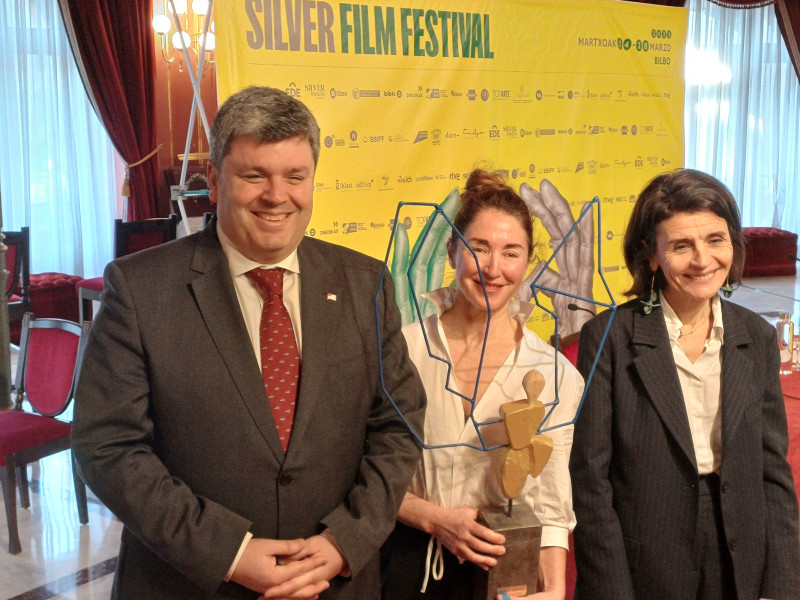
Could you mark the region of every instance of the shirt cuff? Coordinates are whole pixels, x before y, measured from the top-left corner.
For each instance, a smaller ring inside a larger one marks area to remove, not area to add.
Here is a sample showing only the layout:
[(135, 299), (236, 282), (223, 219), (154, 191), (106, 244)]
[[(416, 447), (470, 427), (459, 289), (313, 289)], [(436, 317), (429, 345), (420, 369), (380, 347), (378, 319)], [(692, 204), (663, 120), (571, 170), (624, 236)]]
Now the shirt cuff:
[(348, 562), (346, 557), (344, 553), (338, 543), (334, 535), (328, 527), (319, 534), (330, 542), (336, 549), (342, 557), (343, 561), (343, 566), (341, 570), (337, 575), (344, 577), (350, 577), (350, 571)]
[(248, 543), (253, 537), (253, 533), (247, 532), (234, 559), (232, 564), (224, 578), (224, 582), (229, 582)]
[(563, 527), (551, 526), (543, 526), (540, 547), (561, 547), (569, 551), (569, 530)]

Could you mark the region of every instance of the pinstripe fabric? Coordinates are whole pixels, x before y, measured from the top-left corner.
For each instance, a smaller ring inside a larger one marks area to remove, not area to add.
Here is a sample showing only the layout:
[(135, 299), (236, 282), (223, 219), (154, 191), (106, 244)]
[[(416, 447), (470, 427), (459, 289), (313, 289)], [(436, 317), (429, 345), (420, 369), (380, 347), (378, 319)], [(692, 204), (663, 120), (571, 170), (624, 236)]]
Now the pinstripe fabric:
[[(570, 467), (573, 479), (573, 498), (578, 524), (574, 534), (577, 570), (576, 600), (685, 600), (695, 598), (699, 580), (697, 535), (698, 477), (688, 420), (662, 311), (644, 315), (638, 300), (619, 307), (576, 427)], [(775, 332), (760, 316), (723, 300), (724, 344), (722, 350), (722, 430), (721, 503), (725, 530), (734, 565), (737, 592), (740, 600), (764, 598), (800, 598), (800, 537), (797, 502), (786, 454), (788, 445), (786, 421), (779, 379)], [(578, 366), (586, 378), (609, 317), (605, 312), (586, 324), (582, 330)]]

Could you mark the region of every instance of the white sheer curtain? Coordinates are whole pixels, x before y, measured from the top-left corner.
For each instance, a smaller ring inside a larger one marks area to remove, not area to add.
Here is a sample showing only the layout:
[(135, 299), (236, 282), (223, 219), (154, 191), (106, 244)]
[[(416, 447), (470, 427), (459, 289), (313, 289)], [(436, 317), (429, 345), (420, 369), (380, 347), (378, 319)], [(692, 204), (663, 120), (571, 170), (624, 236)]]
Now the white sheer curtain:
[(800, 85), (780, 34), (773, 7), (742, 10), (722, 8), (706, 0), (688, 0), (689, 20), (686, 63), (687, 67), (685, 114), (685, 165), (712, 174), (728, 185), (739, 203), (744, 226), (772, 226), (796, 232), (800, 229)]
[(30, 227), (31, 245), (31, 272), (36, 273), (53, 271), (90, 277), (101, 275), (104, 266), (112, 257), (113, 220), (116, 214), (115, 152), (102, 125), (90, 105), (73, 57), (56, 0), (0, 0), (0, 137), (4, 146), (0, 156), (0, 187), (4, 230), (17, 230), (26, 225)]

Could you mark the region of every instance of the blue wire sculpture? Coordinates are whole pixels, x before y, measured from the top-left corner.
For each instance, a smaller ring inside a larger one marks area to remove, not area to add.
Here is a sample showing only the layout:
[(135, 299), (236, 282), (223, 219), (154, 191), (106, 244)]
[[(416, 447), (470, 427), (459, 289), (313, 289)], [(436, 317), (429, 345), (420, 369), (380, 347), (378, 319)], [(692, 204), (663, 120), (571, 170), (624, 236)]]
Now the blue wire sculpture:
[[(481, 432), (482, 427), (501, 422), (501, 419), (479, 422), (474, 417), (478, 386), (486, 348), (486, 342), (491, 321), (491, 311), (481, 269), (477, 268), (480, 279), (488, 312), (486, 329), (478, 368), (475, 388), (471, 397), (463, 394), (452, 388), (450, 382), (452, 363), (432, 351), (428, 337), (424, 327), (417, 295), (411, 294), (429, 356), (447, 365), (446, 390), (469, 402), (471, 406), (469, 418), (472, 422), (481, 445), (458, 443), (438, 445), (428, 445), (417, 431), (413, 429), (385, 386), (381, 335), (380, 302), (392, 247), (401, 211), (406, 206), (428, 206), (433, 208), (433, 212), (420, 236), (416, 251), (412, 252), (406, 274), (411, 291), (415, 289), (412, 270), (433, 223), (441, 215), (472, 255), (475, 262), (479, 266), (477, 255), (439, 204), (419, 202), (400, 202), (397, 207), (394, 222), (374, 302), (377, 334), (379, 376), (382, 390), (409, 430), (424, 449), (466, 447), (481, 451), (488, 451), (506, 447), (506, 445), (487, 445)], [(574, 418), (570, 421), (546, 427), (545, 424), (559, 403), (558, 387), (556, 383), (554, 400), (544, 405), (548, 409), (537, 431), (539, 433), (574, 424), (580, 413), (585, 397), (617, 308), (616, 303), (602, 272), (601, 236), (597, 234), (597, 249), (598, 273), (610, 299), (608, 304), (539, 285), (538, 281), (588, 212), (597, 206), (597, 232), (601, 231), (601, 214), (599, 198), (595, 196), (583, 209), (578, 218), (558, 245), (551, 256), (532, 282), (531, 288), (536, 305), (552, 316), (555, 322), (554, 375), (558, 382), (558, 315), (541, 304), (538, 297), (537, 290), (565, 296), (610, 309), (612, 313), (607, 325), (588, 377)]]

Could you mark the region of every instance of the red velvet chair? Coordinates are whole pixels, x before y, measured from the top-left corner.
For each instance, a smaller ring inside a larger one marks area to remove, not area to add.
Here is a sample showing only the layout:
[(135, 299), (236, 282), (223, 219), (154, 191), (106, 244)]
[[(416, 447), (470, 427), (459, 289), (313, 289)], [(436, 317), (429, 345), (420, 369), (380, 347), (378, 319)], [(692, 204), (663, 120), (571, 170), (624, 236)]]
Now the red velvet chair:
[[(115, 246), (114, 257), (117, 258), (176, 239), (178, 216), (172, 213), (168, 218), (157, 218), (138, 221), (124, 222), (120, 219), (116, 219), (114, 234)], [(99, 301), (103, 290), (103, 277), (78, 280), (76, 285), (79, 303), (79, 321), (82, 322), (91, 317), (91, 302), (95, 300)]]
[[(16, 404), (14, 410), (0, 412), (0, 482), (4, 498), (9, 536), (9, 552), (15, 554), (21, 551), (16, 512), (16, 493), (19, 488), (20, 505), (24, 508), (30, 507), (27, 472), (27, 465), (50, 455), (70, 449), (71, 423), (54, 418), (66, 410), (73, 397), (89, 326), (60, 319), (34, 319), (32, 313), (26, 313), (23, 319), (21, 340), (16, 379)], [(79, 519), (82, 524), (89, 523), (85, 485), (79, 476), (73, 459), (73, 482), (77, 499)], [(28, 402), (33, 412), (23, 410), (23, 400)]]
[(798, 245), (798, 234), (771, 227), (743, 227), (742, 232), (746, 241), (746, 251), (742, 277), (761, 277), (794, 276), (796, 272)]

